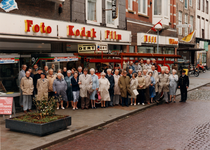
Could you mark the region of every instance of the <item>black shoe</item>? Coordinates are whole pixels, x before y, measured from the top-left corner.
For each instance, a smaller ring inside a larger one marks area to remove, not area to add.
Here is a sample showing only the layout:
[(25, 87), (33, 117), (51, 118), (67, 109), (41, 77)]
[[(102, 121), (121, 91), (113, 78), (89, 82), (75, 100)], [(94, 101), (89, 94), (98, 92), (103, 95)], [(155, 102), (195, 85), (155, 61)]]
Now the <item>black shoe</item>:
[(184, 102), (182, 100), (178, 102)]
[(173, 102), (176, 103), (176, 101)]

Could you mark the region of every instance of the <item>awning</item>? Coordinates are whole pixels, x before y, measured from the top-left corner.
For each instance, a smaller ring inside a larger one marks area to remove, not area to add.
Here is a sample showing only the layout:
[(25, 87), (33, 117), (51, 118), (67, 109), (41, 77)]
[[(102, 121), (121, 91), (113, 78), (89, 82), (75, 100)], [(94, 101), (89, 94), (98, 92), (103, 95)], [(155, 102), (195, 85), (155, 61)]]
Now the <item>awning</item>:
[(55, 3), (65, 2), (65, 0), (46, 0), (48, 1), (57, 2)]
[(206, 49), (197, 48), (193, 48), (187, 47), (189, 48), (179, 48), (176, 50), (181, 51), (204, 51)]

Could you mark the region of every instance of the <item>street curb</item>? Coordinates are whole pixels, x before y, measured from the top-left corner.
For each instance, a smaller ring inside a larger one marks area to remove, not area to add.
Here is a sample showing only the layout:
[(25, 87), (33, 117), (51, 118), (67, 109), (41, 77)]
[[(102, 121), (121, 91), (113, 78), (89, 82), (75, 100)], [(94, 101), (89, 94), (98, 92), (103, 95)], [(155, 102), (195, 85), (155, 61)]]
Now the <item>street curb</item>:
[[(81, 134), (83, 134), (87, 132), (98, 128), (99, 127), (104, 126), (110, 123), (115, 121), (126, 117), (127, 116), (129, 116), (138, 112), (146, 110), (148, 108), (150, 108), (154, 106), (157, 106), (157, 104), (151, 104), (144, 107), (145, 108), (138, 109), (123, 115), (109, 120), (103, 123), (98, 124), (96, 125), (83, 130), (76, 133), (62, 138), (48, 143), (38, 147), (31, 149), (32, 150), (42, 150), (46, 148), (56, 144), (64, 141), (70, 138), (72, 138)], [(188, 91), (188, 92), (196, 89), (206, 85), (210, 83), (210, 82), (204, 84), (189, 90)], [(180, 94), (175, 95), (178, 96), (182, 94)]]

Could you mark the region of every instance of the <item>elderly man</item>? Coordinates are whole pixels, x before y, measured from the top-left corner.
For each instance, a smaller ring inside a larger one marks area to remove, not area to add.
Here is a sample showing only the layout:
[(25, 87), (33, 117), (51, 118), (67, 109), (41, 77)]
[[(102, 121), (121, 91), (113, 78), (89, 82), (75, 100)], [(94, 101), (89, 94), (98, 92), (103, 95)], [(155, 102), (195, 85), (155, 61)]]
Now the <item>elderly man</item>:
[(47, 76), (49, 74), (48, 67), (49, 66), (45, 66), (44, 69), (44, 74)]
[(127, 75), (131, 80), (133, 74), (133, 70), (131, 69), (129, 69), (129, 71)]
[(123, 76), (120, 77), (118, 83), (118, 85), (120, 89), (122, 100), (122, 104), (123, 108), (125, 104), (128, 108), (129, 107), (128, 102), (128, 94), (131, 95), (132, 95), (132, 93), (130, 89), (130, 79), (127, 75), (127, 74), (126, 70), (123, 70)]
[(30, 77), (33, 78), (34, 78), (34, 74), (32, 72), (32, 68), (30, 68), (32, 67), (28, 68), (28, 70), (30, 73)]
[(81, 99), (81, 108), (84, 109), (84, 108), (89, 109), (90, 101), (90, 94), (89, 92), (92, 88), (92, 79), (91, 75), (88, 74), (88, 70), (89, 69), (85, 68), (84, 67), (83, 74), (80, 75), (79, 78), (80, 95)]
[(34, 97), (37, 93), (37, 89), (36, 87), (37, 83), (37, 80), (41, 78), (41, 73), (43, 72), (41, 68), (42, 67), (39, 67), (37, 73), (38, 74), (35, 74), (33, 79), (34, 87)]
[[(67, 101), (67, 94), (66, 96), (67, 85), (66, 81), (62, 78), (62, 74), (60, 73), (57, 74), (57, 79), (54, 80), (53, 85), (53, 90), (55, 94), (55, 95), (59, 97), (59, 101), (61, 102), (61, 108), (64, 109), (65, 109), (63, 106), (63, 101)], [(57, 102), (57, 109), (59, 109), (59, 102)], [(60, 101), (60, 97), (62, 98)]]
[(32, 67), (34, 68), (32, 72), (34, 75), (37, 74), (38, 69), (38, 65), (36, 64)]
[(159, 68), (157, 66), (156, 59), (152, 59), (152, 65), (156, 66), (155, 67), (155, 71), (156, 70)]
[(113, 75), (115, 84), (114, 87), (114, 94), (113, 101), (113, 105), (119, 105), (120, 95), (121, 95), (120, 90), (118, 85), (119, 77), (120, 79), (119, 71), (117, 68), (115, 71), (115, 74)]
[(47, 77), (47, 78), (49, 81), (48, 93), (49, 91), (48, 95), (49, 93), (49, 97), (50, 97), (54, 96), (53, 85), (54, 80), (56, 79), (56, 75), (54, 75), (54, 70), (53, 69), (49, 69), (49, 73)]
[(67, 68), (65, 67), (63, 67), (63, 72), (62, 73), (64, 77), (64, 79), (67, 75)]
[(145, 97), (145, 103), (150, 104), (150, 98), (149, 87), (151, 83), (151, 79), (149, 75), (146, 73), (148, 72), (145, 68), (143, 71), (143, 76), (145, 79), (145, 88), (144, 86), (145, 92), (144, 91)]
[(82, 67), (80, 65), (77, 70), (78, 70), (78, 75), (79, 77), (82, 73), (83, 75), (82, 71)]
[(144, 64), (144, 60), (142, 58), (140, 61), (140, 65), (143, 70)]
[[(110, 86), (109, 90), (110, 98), (111, 101), (109, 103), (110, 106), (113, 106), (113, 102), (114, 90), (115, 81), (113, 75), (111, 75), (111, 71), (113, 71), (111, 69), (107, 69), (107, 75), (105, 76), (108, 80), (110, 82)], [(108, 107), (108, 102), (106, 102), (106, 107)]]
[(135, 69), (135, 73), (139, 73), (137, 72), (142, 71), (142, 68), (138, 61), (137, 60), (133, 63), (135, 64), (133, 65)]
[(169, 83), (169, 77), (166, 73), (165, 75), (165, 69), (163, 69), (162, 68), (161, 73), (159, 76), (159, 95), (160, 95), (162, 91), (164, 94), (164, 98), (166, 103), (168, 104), (168, 99), (169, 85), (170, 81)]
[(181, 101), (179, 102), (186, 102), (187, 98), (187, 90), (189, 86), (189, 78), (187, 75), (186, 77), (185, 70), (182, 70), (182, 74), (179, 78), (178, 83), (178, 87), (180, 88), (181, 96)]
[(158, 99), (157, 94), (158, 96), (158, 86), (159, 80), (158, 71), (154, 69), (156, 69), (154, 65), (152, 65), (152, 69), (151, 67), (153, 74), (154, 75), (152, 75), (155, 80), (156, 84), (155, 83), (155, 88), (156, 96), (154, 100), (157, 101)]
[(24, 113), (27, 113), (27, 110), (31, 111), (32, 103), (32, 97), (31, 97), (33, 94), (34, 85), (33, 84), (33, 80), (30, 76), (30, 72), (28, 70), (26, 73), (26, 76), (21, 79), (20, 87), (22, 91), (23, 97), (23, 107)]
[(151, 66), (152, 66), (150, 62), (150, 59), (147, 59), (147, 63), (144, 65), (143, 69), (149, 71), (147, 72), (151, 71)]
[[(19, 73), (19, 86), (21, 82), (21, 80), (24, 76), (25, 78), (25, 72), (27, 67), (24, 63), (22, 66), (22, 69)], [(23, 106), (23, 99), (22, 90), (20, 89), (21, 94), (19, 99), (19, 103), (22, 108)]]
[(129, 70), (130, 69), (132, 69), (134, 73), (135, 71), (135, 69), (133, 65), (133, 61), (130, 61), (129, 64), (126, 69), (127, 73)]
[(45, 78), (45, 74), (43, 73), (41, 73), (41, 78), (37, 80), (37, 86), (36, 84), (37, 90), (37, 100), (40, 100), (38, 101), (43, 100), (48, 100), (48, 91), (49, 83), (48, 79)]

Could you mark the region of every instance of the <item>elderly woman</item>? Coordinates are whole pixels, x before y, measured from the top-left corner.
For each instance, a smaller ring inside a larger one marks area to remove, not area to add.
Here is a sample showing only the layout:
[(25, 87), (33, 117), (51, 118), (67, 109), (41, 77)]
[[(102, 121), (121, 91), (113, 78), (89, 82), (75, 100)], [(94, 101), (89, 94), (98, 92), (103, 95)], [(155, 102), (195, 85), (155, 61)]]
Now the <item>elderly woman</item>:
[(155, 90), (155, 85), (156, 83), (154, 78), (153, 75), (152, 71), (150, 71), (148, 75), (150, 76), (151, 82), (150, 87), (149, 85), (149, 90), (151, 101), (151, 103), (153, 103), (153, 99), (155, 96), (156, 95)]
[(56, 72), (56, 76), (60, 73), (62, 75), (62, 79), (64, 79), (64, 75), (62, 73), (62, 69), (58, 69), (57, 74)]
[(92, 109), (96, 109), (95, 104), (95, 99), (96, 101), (95, 95), (96, 95), (99, 88), (99, 82), (98, 77), (99, 76), (95, 75), (95, 69), (91, 68), (90, 71), (90, 72), (92, 79), (92, 89), (93, 91), (91, 95), (90, 96)]
[(67, 108), (69, 107), (69, 103), (70, 101), (73, 108), (73, 97), (72, 88), (71, 81), (72, 75), (71, 77), (71, 72), (69, 69), (67, 72), (67, 76), (63, 79), (66, 81), (67, 85), (67, 92), (66, 90), (67, 94), (67, 98), (68, 98), (66, 109)]
[(114, 94), (113, 101), (113, 105), (119, 105), (120, 95), (121, 95), (120, 90), (118, 85), (118, 81), (120, 77), (119, 72), (118, 68), (117, 70), (116, 68), (115, 72), (114, 76), (113, 74), (115, 83), (114, 88)]
[[(131, 105), (134, 105), (135, 107), (136, 103), (136, 99), (137, 95), (135, 95), (134, 90), (137, 90), (138, 84), (138, 80), (136, 79), (137, 75), (135, 72), (132, 76), (132, 78), (130, 80), (130, 87), (132, 95), (128, 97), (131, 98)], [(134, 99), (134, 104), (133, 102)]]
[(101, 107), (104, 108), (105, 108), (105, 103), (106, 101), (110, 101), (110, 97), (109, 93), (110, 83), (108, 79), (106, 77), (105, 79), (106, 73), (102, 72), (101, 74), (101, 78), (99, 80), (99, 93), (101, 97)]
[(178, 75), (176, 75), (176, 70), (174, 69), (173, 68), (172, 73), (169, 77), (169, 81), (170, 85), (169, 90), (170, 98), (170, 102), (172, 102), (172, 97), (174, 97), (174, 104), (176, 101), (175, 100), (177, 87)]
[(73, 96), (73, 110), (78, 109), (77, 104), (79, 99), (80, 91), (79, 84), (81, 84), (79, 81), (78, 73), (79, 72), (75, 71), (72, 78), (71, 77), (71, 81)]
[(138, 105), (143, 104), (141, 105), (145, 105), (144, 102), (144, 93), (145, 83), (145, 79), (142, 75), (142, 73), (140, 70), (138, 73), (137, 79), (136, 77), (138, 83), (137, 90), (139, 94), (137, 97), (137, 101)]
[[(62, 78), (62, 74), (60, 73), (57, 74), (57, 79), (54, 80), (53, 85), (53, 90), (57, 96), (63, 98), (60, 100), (61, 104), (61, 108), (64, 109), (65, 109), (63, 106), (63, 101), (67, 101), (67, 97), (66, 93), (67, 87), (66, 81)], [(59, 109), (59, 102), (57, 102), (57, 109)]]

